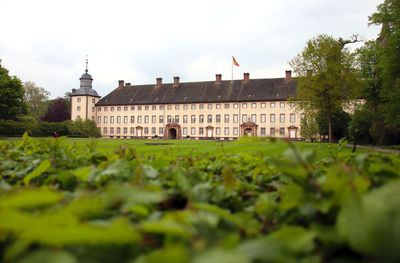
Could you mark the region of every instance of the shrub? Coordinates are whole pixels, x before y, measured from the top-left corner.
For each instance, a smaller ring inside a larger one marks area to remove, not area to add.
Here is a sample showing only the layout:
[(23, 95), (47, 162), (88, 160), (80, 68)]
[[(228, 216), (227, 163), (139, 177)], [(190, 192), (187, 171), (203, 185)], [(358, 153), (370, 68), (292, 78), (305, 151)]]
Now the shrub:
[(97, 127), (95, 122), (91, 120), (88, 119), (84, 120), (79, 119), (70, 123), (69, 128), (68, 128), (70, 136), (77, 137), (100, 137), (101, 135), (99, 128)]

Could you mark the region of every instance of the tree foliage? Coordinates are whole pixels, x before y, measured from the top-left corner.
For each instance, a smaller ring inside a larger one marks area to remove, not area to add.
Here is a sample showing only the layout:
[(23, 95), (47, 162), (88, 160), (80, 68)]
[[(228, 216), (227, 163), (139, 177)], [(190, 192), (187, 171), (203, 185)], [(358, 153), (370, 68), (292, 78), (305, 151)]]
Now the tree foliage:
[(93, 138), (102, 136), (99, 129), (94, 121), (87, 119), (83, 120), (81, 119), (77, 119), (70, 124), (69, 131), (70, 135), (74, 137), (84, 137), (88, 138), (92, 137)]
[(27, 108), (26, 104), (24, 100), (24, 90), (21, 81), (15, 76), (10, 76), (8, 70), (1, 65), (1, 59), (0, 61), (0, 119), (6, 120), (16, 118), (18, 115), (27, 113)]
[(28, 81), (24, 83), (25, 96), (25, 100), (28, 106), (28, 114), (32, 116), (37, 120), (40, 120), (42, 116), (43, 117), (47, 110), (47, 107), (45, 103), (48, 99), (50, 92), (41, 87), (37, 87), (34, 82)]
[(339, 41), (328, 35), (320, 35), (306, 42), (306, 48), (293, 59), (289, 63), (298, 77), (297, 100), (299, 100), (299, 105), (305, 113), (312, 111), (316, 111), (320, 114), (327, 115), (329, 130), (329, 140), (332, 141), (332, 119), (334, 114), (342, 110), (344, 100), (354, 99), (358, 94), (358, 78), (355, 69), (355, 55)]
[(43, 117), (42, 119), (43, 121), (52, 122), (59, 122), (64, 121), (70, 119), (70, 115), (67, 110), (67, 106), (65, 101), (64, 98), (57, 98), (49, 105), (46, 113)]

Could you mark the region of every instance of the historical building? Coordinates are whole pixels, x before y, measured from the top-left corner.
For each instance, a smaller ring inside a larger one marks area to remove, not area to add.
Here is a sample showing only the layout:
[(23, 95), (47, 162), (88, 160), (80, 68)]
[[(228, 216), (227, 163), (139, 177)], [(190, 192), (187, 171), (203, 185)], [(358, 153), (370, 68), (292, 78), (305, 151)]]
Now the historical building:
[(92, 89), (92, 77), (87, 72), (80, 78), (81, 88), (72, 92), (72, 119), (87, 118), (95, 120), (104, 138), (154, 138), (183, 139), (181, 138), (230, 140), (243, 136), (270, 136), (297, 139), (301, 136), (299, 132), (301, 115), (294, 109), (294, 104), (288, 101), (290, 97), (295, 97), (296, 85), (291, 76), (291, 71), (286, 71), (286, 78), (256, 79), (250, 79), (249, 73), (244, 73), (243, 80), (223, 80), (221, 75), (217, 73), (215, 81), (197, 82), (180, 82), (180, 77), (174, 77), (173, 83), (163, 83), (161, 78), (157, 78), (155, 84), (143, 85), (133, 85), (120, 80), (117, 88), (101, 99), (96, 91)]

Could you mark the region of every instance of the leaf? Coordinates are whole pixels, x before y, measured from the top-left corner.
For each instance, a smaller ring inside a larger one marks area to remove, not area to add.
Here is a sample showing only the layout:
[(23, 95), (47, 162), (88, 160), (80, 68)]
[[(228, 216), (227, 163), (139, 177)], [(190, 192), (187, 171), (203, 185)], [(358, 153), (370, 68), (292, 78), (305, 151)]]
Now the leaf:
[(157, 221), (147, 221), (143, 222), (140, 226), (140, 228), (142, 231), (150, 233), (163, 234), (167, 236), (177, 236), (185, 238), (190, 238), (191, 234), (191, 232), (189, 228), (182, 225), (174, 221), (168, 220), (161, 220)]
[(38, 250), (31, 253), (25, 257), (18, 261), (18, 263), (77, 263), (78, 261), (73, 255), (67, 252), (63, 251)]
[(163, 262), (184, 263), (189, 262), (189, 257), (188, 253), (184, 247), (180, 245), (176, 245), (172, 246), (168, 246), (162, 249), (156, 250), (152, 252), (147, 255), (139, 257), (138, 259), (133, 262), (135, 263), (156, 263)]
[(246, 257), (246, 255), (239, 251), (233, 250), (213, 249), (211, 250), (203, 253), (196, 257), (193, 261), (193, 263), (222, 263), (220, 262), (227, 263), (248, 263), (252, 262)]
[(46, 159), (33, 171), (32, 172), (25, 176), (24, 181), (25, 185), (28, 185), (31, 180), (39, 176), (45, 172), (46, 172), (49, 167), (50, 169), (51, 163), (51, 161), (47, 159)]
[(229, 191), (234, 188), (236, 183), (234, 174), (232, 169), (229, 165), (223, 170), (222, 174), (223, 178), (223, 183), (227, 191)]
[(29, 208), (38, 207), (46, 205), (54, 204), (58, 202), (63, 199), (64, 195), (60, 192), (53, 191), (45, 188), (39, 189), (24, 189), (21, 191), (16, 191), (10, 192), (6, 195), (1, 197), (0, 202), (0, 208)]

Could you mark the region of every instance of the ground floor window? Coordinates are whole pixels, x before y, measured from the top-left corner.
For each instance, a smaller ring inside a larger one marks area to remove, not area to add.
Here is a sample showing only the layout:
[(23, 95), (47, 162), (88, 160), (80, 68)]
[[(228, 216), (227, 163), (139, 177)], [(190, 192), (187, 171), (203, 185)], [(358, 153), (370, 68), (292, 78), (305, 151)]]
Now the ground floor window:
[(125, 126), (123, 129), (123, 133), (126, 134), (128, 133), (128, 130)]
[(121, 132), (121, 128), (119, 127), (117, 127), (117, 134), (120, 134)]
[(203, 128), (199, 128), (199, 135), (203, 135), (204, 131), (204, 129)]
[(261, 128), (260, 133), (262, 135), (266, 135), (266, 128)]
[(275, 128), (270, 128), (270, 135), (273, 136), (275, 135)]
[(191, 128), (191, 135), (195, 135), (195, 128)]
[(285, 134), (285, 128), (280, 128), (280, 135), (284, 136)]
[(183, 129), (183, 134), (186, 135), (187, 135), (188, 130), (187, 129), (185, 126)]
[(134, 134), (134, 128), (132, 126), (130, 129), (130, 134)]
[(220, 135), (221, 134), (221, 130), (220, 127), (217, 127), (216, 130), (216, 135)]
[(163, 134), (163, 127), (159, 127), (159, 134)]
[(229, 128), (227, 127), (225, 127), (224, 131), (224, 135), (229, 135)]
[(148, 134), (149, 133), (149, 129), (150, 128), (146, 127), (144, 129), (144, 134)]
[(103, 133), (106, 134), (107, 134), (107, 127), (104, 127), (103, 129)]
[(156, 128), (154, 127), (152, 127), (152, 133), (153, 135), (156, 134)]
[(234, 135), (238, 135), (238, 128), (236, 127), (233, 128), (233, 133)]

